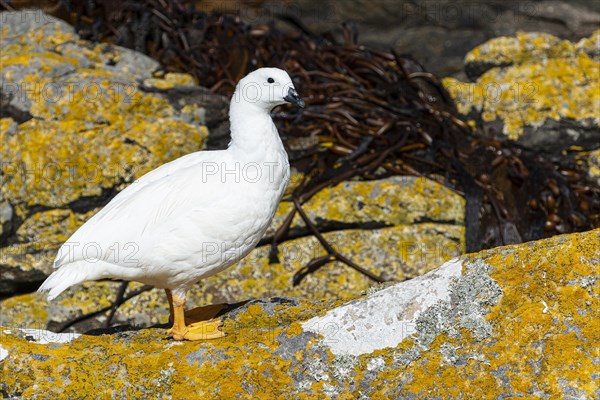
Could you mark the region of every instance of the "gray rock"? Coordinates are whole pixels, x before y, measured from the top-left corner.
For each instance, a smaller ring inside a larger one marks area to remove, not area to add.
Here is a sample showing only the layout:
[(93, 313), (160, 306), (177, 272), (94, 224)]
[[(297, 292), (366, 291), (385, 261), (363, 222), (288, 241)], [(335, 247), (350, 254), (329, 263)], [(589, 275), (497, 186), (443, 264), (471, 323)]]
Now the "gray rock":
[(160, 65), (158, 62), (142, 53), (119, 46), (115, 46), (116, 50), (120, 53), (120, 57), (117, 63), (113, 66), (107, 69), (119, 72), (123, 72), (136, 77), (139, 81), (151, 77), (153, 72), (157, 70)]
[(3, 37), (2, 44), (4, 46), (15, 43), (17, 43), (21, 40), (20, 36), (32, 31), (38, 31), (42, 37), (51, 37), (58, 33), (65, 34), (71, 34), (79, 38), (75, 33), (75, 29), (67, 23), (59, 19), (49, 15), (39, 9), (27, 9), (18, 11), (3, 11), (0, 15), (0, 19), (3, 29), (7, 29), (6, 35)]
[(469, 266), (466, 274), (462, 274), (463, 262), (459, 259), (454, 259), (435, 270), (425, 275), (382, 290), (362, 299), (355, 300), (330, 311), (322, 317), (316, 317), (303, 323), (305, 331), (317, 333), (322, 336), (321, 342), (337, 356), (349, 355), (359, 356), (389, 347), (394, 348), (404, 339), (415, 334), (418, 338), (418, 345), (413, 351), (406, 354), (407, 360), (400, 362), (409, 362), (419, 353), (418, 349), (427, 348), (440, 333), (445, 333), (455, 337), (459, 334), (453, 324), (457, 317), (459, 321), (459, 326), (472, 331), (475, 338), (482, 340), (491, 334), (491, 326), (483, 317), (485, 313), (483, 306), (490, 306), (497, 302), (501, 294), (500, 288), (487, 274), (487, 266), (479, 261)]
[[(104, 385), (103, 390), (116, 398), (149, 397), (153, 398), (184, 397), (188, 394), (210, 398), (344, 398), (443, 399), (483, 398), (596, 398), (597, 358), (593, 354), (598, 345), (595, 315), (595, 288), (591, 287), (600, 255), (600, 229), (484, 251), (448, 263), (427, 276), (390, 287), (344, 304), (297, 301), (288, 304), (288, 299), (252, 301), (225, 316), (223, 330), (228, 335), (215, 341), (175, 342), (166, 338), (165, 328), (102, 330), (79, 336), (68, 334), (55, 337), (43, 330), (1, 329), (0, 357), (5, 373), (0, 388), (4, 395), (32, 398), (39, 392), (55, 398), (72, 393), (95, 397), (99, 386), (86, 383), (91, 376)], [(406, 335), (400, 329), (402, 320), (414, 322), (414, 334)], [(315, 321), (329, 324), (330, 328), (320, 325), (320, 334), (309, 330)]]

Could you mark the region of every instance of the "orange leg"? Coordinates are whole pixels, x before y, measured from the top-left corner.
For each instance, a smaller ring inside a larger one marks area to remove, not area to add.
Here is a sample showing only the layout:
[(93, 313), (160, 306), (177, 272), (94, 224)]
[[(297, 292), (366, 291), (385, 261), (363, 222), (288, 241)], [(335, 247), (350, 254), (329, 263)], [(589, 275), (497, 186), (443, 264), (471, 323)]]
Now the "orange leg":
[(172, 336), (174, 340), (188, 340), (192, 341), (214, 339), (224, 337), (225, 333), (217, 329), (224, 324), (218, 319), (197, 322), (186, 326), (184, 308), (186, 301), (185, 296), (173, 292), (167, 289), (166, 291), (169, 302), (170, 310), (170, 318), (173, 322), (173, 326), (169, 332)]
[(165, 290), (169, 305), (169, 311), (170, 313), (169, 318), (169, 322), (172, 323), (173, 323), (174, 319), (174, 315), (173, 302), (172, 293), (170, 289), (165, 289)]

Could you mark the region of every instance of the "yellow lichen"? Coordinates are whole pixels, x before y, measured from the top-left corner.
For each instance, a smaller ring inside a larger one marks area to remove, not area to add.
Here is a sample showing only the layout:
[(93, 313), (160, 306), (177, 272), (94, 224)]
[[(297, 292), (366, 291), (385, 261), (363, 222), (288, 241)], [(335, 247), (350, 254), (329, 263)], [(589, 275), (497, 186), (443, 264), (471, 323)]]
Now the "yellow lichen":
[(195, 79), (191, 75), (183, 73), (166, 73), (164, 76), (160, 77), (149, 78), (144, 81), (144, 86), (152, 87), (163, 90), (171, 89), (177, 86), (196, 86)]
[[(44, 48), (52, 48), (57, 45), (67, 42), (78, 40), (78, 36), (70, 29), (65, 29), (65, 23), (50, 21), (43, 21), (46, 22), (22, 35), (16, 36), (11, 31), (8, 26), (4, 29), (0, 30), (0, 44), (4, 44), (5, 41), (17, 42), (21, 45), (29, 46), (33, 45)], [(37, 16), (33, 15), (27, 17), (36, 19), (43, 18), (39, 13)], [(36, 10), (31, 10), (31, 13), (36, 13)]]
[[(516, 396), (529, 396), (532, 392), (541, 391), (553, 398), (563, 398), (568, 392), (565, 382), (574, 389), (592, 395), (599, 387), (592, 377), (595, 367), (592, 359), (600, 354), (594, 343), (600, 343), (600, 330), (597, 326), (600, 289), (588, 280), (597, 274), (597, 260), (600, 255), (600, 230), (558, 237), (535, 243), (510, 246), (506, 252), (502, 248), (485, 251), (468, 259), (481, 259), (493, 267), (490, 275), (502, 289), (501, 301), (491, 308), (486, 318), (493, 326), (493, 336), (478, 344), (464, 329), (459, 339), (439, 335), (426, 353), (403, 371), (413, 378), (403, 388), (401, 395), (456, 397), (466, 394), (479, 398), (497, 398), (508, 392)], [(477, 355), (477, 359), (471, 358), (465, 367), (445, 363), (441, 358), (441, 347), (451, 343), (463, 356)], [(376, 381), (383, 386), (387, 375), (381, 373)], [(506, 376), (506, 383), (502, 384), (501, 374)]]
[[(462, 328), (455, 337), (441, 332), (416, 359), (398, 365), (397, 359), (417, 345), (413, 337), (409, 337), (397, 346), (362, 355), (340, 370), (339, 364), (350, 361), (334, 358), (317, 337), (308, 338), (298, 322), (322, 313), (340, 304), (324, 302), (302, 303), (297, 306), (278, 306), (270, 313), (259, 303), (248, 306), (225, 324), (226, 337), (215, 341), (175, 343), (165, 339), (166, 330), (153, 328), (99, 336), (83, 336), (66, 344), (43, 345), (30, 342), (0, 328), (0, 343), (6, 354), (2, 367), (19, 373), (4, 375), (3, 390), (10, 395), (18, 393), (24, 398), (34, 398), (38, 395), (72, 397), (102, 393), (107, 396), (121, 398), (160, 396), (179, 398), (246, 398), (327, 398), (339, 393), (338, 398), (356, 398), (362, 396), (376, 399), (437, 397), (442, 398), (495, 398), (512, 396), (523, 398), (563, 398), (575, 393), (582, 398), (593, 397), (599, 387), (593, 376), (597, 367), (593, 361), (599, 357), (600, 329), (597, 324), (600, 301), (600, 289), (595, 282), (600, 254), (600, 229), (589, 232), (556, 237), (542, 241), (489, 250), (464, 258), (484, 262), (492, 268), (487, 272), (502, 290), (499, 300), (494, 306), (486, 306), (489, 312), (484, 318), (493, 325), (490, 336), (482, 340), (475, 339), (469, 330)], [(445, 356), (444, 349), (452, 351), (455, 361)], [(299, 341), (286, 348), (286, 341)], [(298, 387), (296, 379), (303, 380), (304, 386)]]
[(42, 72), (48, 72), (52, 66), (70, 64), (77, 66), (79, 65), (78, 59), (68, 57), (48, 51), (44, 52), (12, 55), (9, 53), (2, 53), (6, 54), (0, 57), (1, 64), (0, 65), (2, 69), (6, 68), (10, 66), (20, 64), (26, 66), (32, 64), (33, 60), (39, 59), (43, 64), (43, 68)]
[(557, 58), (570, 57), (575, 50), (575, 44), (546, 33), (535, 33), (517, 32), (515, 36), (509, 37), (501, 37), (492, 39), (470, 51), (465, 58), (465, 62), (488, 62), (496, 65), (501, 64), (520, 63), (532, 61), (538, 61), (553, 58)]
[[(334, 299), (355, 297), (374, 283), (368, 278), (341, 263), (331, 263), (307, 276), (300, 285), (291, 288), (291, 283), (295, 274), (313, 258), (321, 256), (326, 253), (314, 237), (305, 237), (279, 244), (279, 263), (269, 263), (270, 246), (264, 246), (256, 249), (247, 257), (231, 268), (203, 281), (203, 303), (232, 301), (232, 299), (257, 298), (276, 296), (300, 296), (307, 299)], [(464, 252), (464, 229), (459, 226), (442, 225), (425, 223), (412, 226), (400, 226), (375, 230), (348, 230), (326, 233), (325, 237), (336, 245), (337, 249), (359, 265), (368, 266), (370, 271), (398, 281), (421, 275), (447, 260)]]
[(548, 34), (531, 34), (519, 33), (516, 37), (500, 38), (494, 39), (470, 52), (465, 61), (470, 62), (490, 62), (497, 66), (506, 63), (511, 65), (492, 68), (487, 71), (474, 83), (465, 83), (452, 78), (444, 78), (443, 83), (455, 100), (459, 112), (466, 115), (472, 110), (480, 112), (483, 122), (490, 122), (498, 119), (503, 122), (503, 133), (515, 140), (523, 133), (525, 127), (539, 127), (548, 120), (558, 121), (566, 119), (580, 121), (592, 120), (594, 124), (600, 124), (600, 62), (597, 54), (590, 53), (587, 45), (589, 41), (597, 41), (600, 30), (586, 41), (577, 46), (565, 40), (562, 41)]
[[(0, 148), (0, 155), (5, 160), (11, 160), (2, 165), (7, 178), (2, 188), (3, 193), (17, 205), (22, 202), (28, 205), (40, 204), (57, 207), (73, 201), (82, 196), (96, 196), (101, 194), (102, 189), (116, 186), (124, 180), (132, 181), (155, 166), (169, 161), (177, 155), (181, 148), (199, 146), (206, 132), (177, 120), (158, 118), (153, 121), (141, 116), (137, 121), (116, 120), (113, 125), (90, 127), (86, 122), (74, 119), (65, 121), (42, 121), (33, 119), (19, 125), (15, 134), (0, 133), (0, 139), (5, 145)], [(103, 147), (95, 151), (89, 151), (89, 147), (95, 143)], [(123, 137), (114, 133), (125, 132)]]
[(48, 321), (48, 313), (46, 309), (46, 300), (38, 296), (28, 294), (11, 297), (1, 301), (0, 302), (0, 324), (7, 326), (19, 326), (25, 328), (45, 328)]
[[(407, 225), (423, 219), (453, 222), (460, 225), (464, 218), (464, 199), (459, 195), (448, 188), (430, 179), (407, 177), (397, 177), (389, 179), (372, 181), (349, 181), (341, 183), (333, 187), (323, 189), (302, 206), (310, 218), (346, 224), (359, 223), (370, 223), (377, 222), (388, 225)], [(279, 206), (270, 229), (266, 234), (272, 234), (283, 222), (293, 207), (293, 203), (283, 201)], [(295, 215), (291, 228), (303, 227), (304, 223), (299, 215)]]

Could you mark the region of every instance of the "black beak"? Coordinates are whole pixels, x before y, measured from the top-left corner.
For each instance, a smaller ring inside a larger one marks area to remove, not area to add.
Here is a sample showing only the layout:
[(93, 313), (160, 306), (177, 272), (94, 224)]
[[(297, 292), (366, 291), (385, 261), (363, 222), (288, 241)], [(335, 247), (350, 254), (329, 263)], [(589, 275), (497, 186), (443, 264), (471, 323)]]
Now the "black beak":
[(298, 105), (299, 107), (304, 108), (305, 106), (305, 102), (300, 98), (298, 94), (293, 88), (289, 88), (288, 93), (283, 99), (288, 102), (294, 104)]

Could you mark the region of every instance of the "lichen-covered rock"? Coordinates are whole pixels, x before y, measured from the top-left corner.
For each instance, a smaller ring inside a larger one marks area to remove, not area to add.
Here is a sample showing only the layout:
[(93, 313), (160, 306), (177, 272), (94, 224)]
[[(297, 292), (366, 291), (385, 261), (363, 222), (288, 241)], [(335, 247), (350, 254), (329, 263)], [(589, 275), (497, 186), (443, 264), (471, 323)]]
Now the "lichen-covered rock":
[(384, 288), (344, 304), (332, 301), (310, 302), (288, 298), (252, 301), (223, 314), (225, 338), (206, 342), (175, 342), (163, 339), (167, 329), (117, 330), (84, 335), (70, 334), (54, 335), (48, 331), (2, 327), (0, 339), (0, 362), (5, 373), (1, 388), (4, 395), (28, 398), (67, 397), (258, 398), (449, 398), (596, 398), (600, 393), (597, 376), (597, 350), (600, 345), (600, 334), (597, 323), (600, 292), (597, 282), (600, 256), (600, 229), (489, 250), (456, 259), (420, 278)]
[(475, 80), (491, 68), (517, 64), (546, 62), (551, 59), (572, 58), (581, 52), (593, 58), (598, 55), (597, 45), (596, 41), (600, 31), (576, 43), (564, 40), (547, 33), (532, 33), (518, 32), (515, 36), (499, 37), (488, 41), (470, 51), (465, 58), (465, 71), (470, 79)]
[(542, 33), (519, 33), (513, 37), (502, 37), (491, 40), (471, 51), (465, 58), (465, 69), (476, 83), (461, 82), (453, 78), (446, 78), (443, 82), (455, 101), (460, 112), (481, 121), (485, 128), (492, 128), (527, 146), (557, 151), (573, 145), (584, 146), (596, 146), (600, 139), (600, 31), (596, 31), (592, 36), (575, 43)]
[[(455, 225), (463, 225), (465, 200), (450, 189), (430, 179), (407, 176), (397, 176), (375, 181), (347, 181), (320, 191), (303, 206), (308, 216), (324, 231), (345, 228), (374, 228), (388, 226), (409, 225), (425, 221)], [(266, 237), (271, 237), (293, 208), (293, 203), (284, 201), (278, 209), (270, 228), (266, 233)], [(296, 213), (291, 225), (291, 235), (305, 235), (308, 231), (300, 216)]]
[[(0, 32), (0, 93), (4, 118), (0, 119), (0, 152), (2, 185), (0, 191), (0, 272), (2, 276), (0, 294), (7, 294), (17, 290), (29, 290), (44, 279), (51, 270), (52, 260), (59, 245), (113, 195), (146, 172), (173, 159), (202, 148), (207, 133), (201, 108), (179, 109), (170, 103), (169, 88), (193, 85), (193, 78), (184, 74), (157, 74), (158, 63), (144, 55), (121, 47), (79, 40), (72, 27), (39, 11), (2, 12), (2, 28)], [(149, 87), (160, 89), (160, 93), (143, 91)]]

